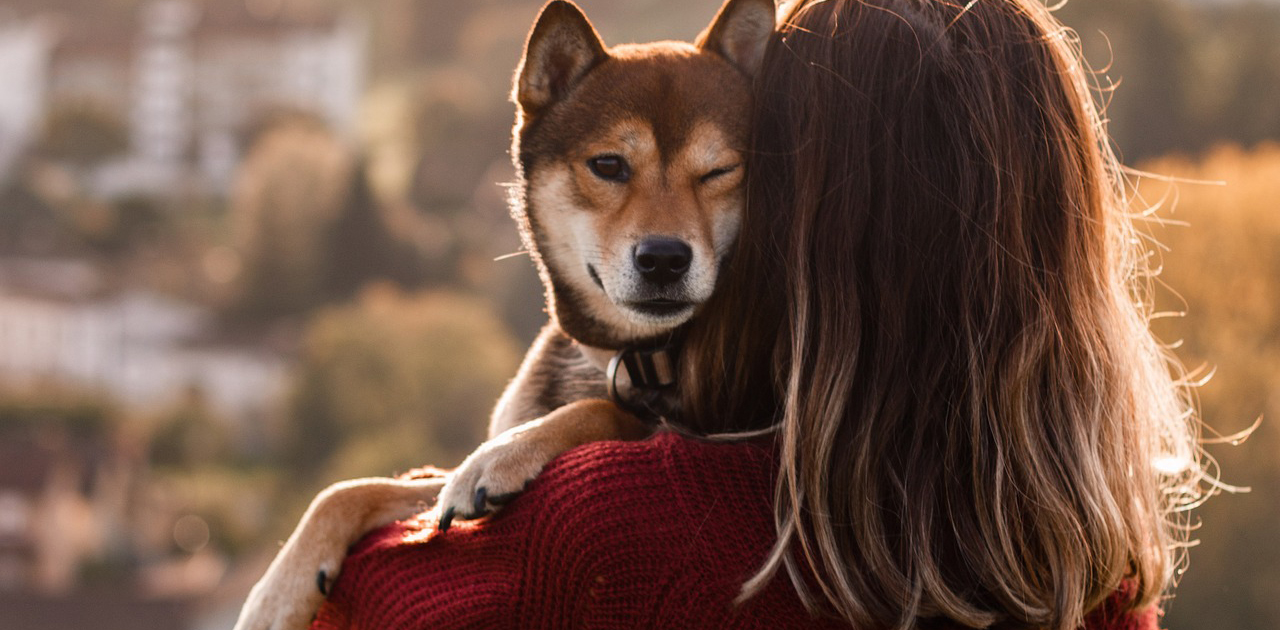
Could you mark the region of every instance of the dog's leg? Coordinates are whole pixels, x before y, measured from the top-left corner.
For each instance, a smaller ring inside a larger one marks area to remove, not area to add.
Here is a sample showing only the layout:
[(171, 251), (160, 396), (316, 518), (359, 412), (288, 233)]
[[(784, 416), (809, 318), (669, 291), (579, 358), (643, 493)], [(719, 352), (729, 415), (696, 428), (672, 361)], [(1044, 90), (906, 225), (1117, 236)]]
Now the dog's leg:
[(313, 501), (295, 530), (258, 583), (253, 587), (236, 623), (235, 630), (302, 630), (308, 627), (337, 574), (349, 546), (368, 531), (414, 514), (437, 493), (443, 483), (442, 477), (405, 480), (382, 478), (356, 479), (335, 484), (321, 492)]
[(437, 503), (442, 513), (441, 530), (446, 529), (452, 520), (478, 518), (492, 511), (515, 496), (556, 456), (573, 447), (590, 442), (613, 439), (630, 440), (643, 439), (652, 433), (652, 428), (608, 400), (578, 400), (559, 408), (545, 416), (510, 429), (485, 442), (450, 475)]

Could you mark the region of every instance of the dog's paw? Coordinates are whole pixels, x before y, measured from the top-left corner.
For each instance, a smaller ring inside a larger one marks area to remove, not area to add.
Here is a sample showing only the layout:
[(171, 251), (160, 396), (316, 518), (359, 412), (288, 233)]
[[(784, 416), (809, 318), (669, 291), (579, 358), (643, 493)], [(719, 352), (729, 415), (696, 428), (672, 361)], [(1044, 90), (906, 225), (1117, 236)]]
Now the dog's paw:
[(453, 472), (440, 493), (438, 507), (441, 517), (438, 529), (442, 532), (447, 530), (453, 521), (478, 519), (495, 511), (516, 497), (543, 468), (563, 450), (551, 446), (523, 427), (518, 427), (483, 444), (474, 452)]

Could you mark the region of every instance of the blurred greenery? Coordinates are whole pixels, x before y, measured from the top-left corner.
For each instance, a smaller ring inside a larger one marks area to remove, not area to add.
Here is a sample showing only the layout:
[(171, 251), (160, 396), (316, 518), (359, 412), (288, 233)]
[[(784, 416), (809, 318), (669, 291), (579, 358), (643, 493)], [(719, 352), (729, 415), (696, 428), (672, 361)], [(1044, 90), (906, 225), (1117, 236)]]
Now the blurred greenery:
[(230, 213), (237, 245), (244, 259), (243, 302), (246, 317), (267, 318), (302, 312), (323, 303), (320, 269), (324, 264), (326, 227), (331, 225), (341, 207), (344, 184), (352, 175), (352, 155), (318, 120), (300, 118), (286, 121), (260, 134), (241, 165), (230, 204)]
[(1113, 137), (1127, 163), (1135, 163), (1174, 151), (1200, 152), (1227, 140), (1248, 145), (1280, 135), (1280, 6), (1248, 2), (1187, 2), (1180, 0), (1069, 0), (1056, 15), (1077, 33), (1087, 61), (1095, 72)]
[(86, 442), (104, 441), (122, 423), (121, 412), (118, 406), (99, 397), (51, 385), (39, 384), (29, 388), (0, 390), (0, 432), (9, 437), (40, 435), (49, 432), (61, 433)]
[(100, 164), (108, 159), (124, 154), (129, 145), (129, 133), (126, 123), (119, 114), (109, 107), (91, 100), (80, 99), (54, 104), (46, 114), (44, 129), (37, 148), (44, 156), (82, 168)]
[(242, 320), (268, 320), (284, 316), (304, 315), (317, 307), (350, 299), (368, 282), (388, 279), (408, 288), (453, 280), (451, 265), (411, 240), (415, 233), (424, 230), (423, 219), (417, 212), (388, 210), (371, 188), (366, 161), (356, 158), (355, 151), (339, 140), (319, 122), (306, 116), (276, 119), (257, 133), (238, 177), (230, 208), (237, 246), (245, 261), (235, 313)]
[(201, 391), (193, 387), (175, 404), (161, 414), (154, 428), (150, 441), (149, 460), (154, 466), (178, 469), (190, 469), (235, 460), (234, 435), (227, 421), (217, 417), (209, 407)]
[(299, 370), (289, 412), (288, 459), (295, 470), (327, 480), (389, 473), (430, 463), (447, 466), (458, 462), (485, 436), (488, 412), (518, 364), (521, 352), (503, 324), (483, 301), (455, 293), (404, 294), (389, 284), (366, 287), (355, 303), (321, 311), (307, 325)]

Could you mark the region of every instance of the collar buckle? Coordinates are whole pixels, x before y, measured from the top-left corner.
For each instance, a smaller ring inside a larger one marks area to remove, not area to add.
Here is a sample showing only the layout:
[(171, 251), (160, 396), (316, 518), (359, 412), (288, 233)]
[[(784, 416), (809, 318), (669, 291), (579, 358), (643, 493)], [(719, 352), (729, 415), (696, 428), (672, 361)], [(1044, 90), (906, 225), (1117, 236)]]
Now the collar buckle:
[[(616, 404), (642, 418), (663, 416), (655, 408), (657, 401), (675, 386), (677, 375), (677, 354), (673, 345), (649, 349), (626, 348), (620, 351), (610, 360), (606, 372), (606, 380), (609, 397)], [(623, 396), (618, 385), (619, 368), (624, 366), (632, 389), (637, 394), (631, 397)]]

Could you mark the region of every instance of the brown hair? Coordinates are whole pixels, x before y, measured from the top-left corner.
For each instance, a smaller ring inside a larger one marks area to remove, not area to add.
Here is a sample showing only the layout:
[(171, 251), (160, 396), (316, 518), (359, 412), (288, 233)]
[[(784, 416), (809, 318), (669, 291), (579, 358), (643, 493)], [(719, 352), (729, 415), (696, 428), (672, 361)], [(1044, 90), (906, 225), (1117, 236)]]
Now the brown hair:
[(687, 424), (704, 431), (757, 428), (779, 422), (780, 461), (775, 503), (779, 540), (762, 571), (743, 587), (749, 597), (783, 565), (805, 601), (862, 627), (913, 627), (922, 619), (939, 616), (973, 628), (1001, 624), (1069, 630), (1127, 579), (1136, 587), (1135, 607), (1152, 605), (1170, 583), (1182, 530), (1177, 510), (1199, 498), (1204, 477), (1193, 411), (1176, 363), (1149, 333), (1146, 281), (1119, 172), (1069, 33), (1035, 0), (813, 0), (793, 7), (770, 43), (754, 89), (754, 134), (742, 235), (721, 289), (688, 338), (682, 406)]

